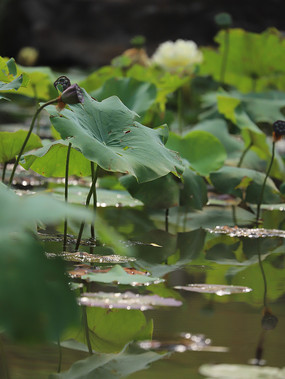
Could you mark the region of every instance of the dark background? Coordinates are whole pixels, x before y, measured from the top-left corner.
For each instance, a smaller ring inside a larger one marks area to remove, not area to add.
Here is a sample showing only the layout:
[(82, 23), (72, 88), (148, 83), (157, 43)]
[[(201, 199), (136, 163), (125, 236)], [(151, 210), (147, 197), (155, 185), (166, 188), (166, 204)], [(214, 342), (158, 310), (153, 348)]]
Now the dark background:
[(178, 38), (194, 40), (198, 45), (214, 45), (213, 38), (218, 30), (213, 18), (217, 13), (224, 12), (231, 13), (233, 20), (233, 27), (240, 27), (252, 32), (262, 32), (268, 27), (275, 27), (280, 30), (285, 30), (285, 0), (262, 1), (250, 0), (245, 1), (225, 0), (120, 0), (0, 0), (0, 56), (16, 57), (22, 46), (33, 46), (39, 50), (39, 59), (37, 64), (55, 67), (62, 67), (79, 66), (83, 68), (88, 67), (96, 67), (110, 63), (111, 59), (120, 54), (130, 46), (130, 39), (136, 35), (144, 35), (147, 41), (146, 48), (150, 56), (160, 43), (169, 40), (174, 40)]

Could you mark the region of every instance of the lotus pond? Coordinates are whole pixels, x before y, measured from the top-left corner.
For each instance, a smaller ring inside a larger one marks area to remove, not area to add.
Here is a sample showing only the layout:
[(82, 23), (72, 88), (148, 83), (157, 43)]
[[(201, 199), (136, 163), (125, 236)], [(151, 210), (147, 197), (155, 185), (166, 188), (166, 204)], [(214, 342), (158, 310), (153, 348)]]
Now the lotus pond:
[[(285, 131), (285, 69), (281, 63), (285, 58), (285, 39), (275, 28), (256, 34), (224, 26), (215, 38), (218, 47), (182, 46), (197, 51), (196, 59), (166, 67), (158, 51), (155, 60), (137, 61), (128, 53), (116, 58), (110, 65), (85, 72), (75, 70), (59, 73), (47, 67), (22, 67), (12, 58), (0, 58), (0, 156), (2, 181), (0, 187), (0, 305), (1, 344), (0, 377), (5, 379), (156, 378), (285, 378), (284, 358), (285, 310), (285, 189), (285, 149), (281, 138)], [(167, 45), (167, 50), (176, 49), (178, 45)], [(134, 51), (141, 57), (142, 47)]]

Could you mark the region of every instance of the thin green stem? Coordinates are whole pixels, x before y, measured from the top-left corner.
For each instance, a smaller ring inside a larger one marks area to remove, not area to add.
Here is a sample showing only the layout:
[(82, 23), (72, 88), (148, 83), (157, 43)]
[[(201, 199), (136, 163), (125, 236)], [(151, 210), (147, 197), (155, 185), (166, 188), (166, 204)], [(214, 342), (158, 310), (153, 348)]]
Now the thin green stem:
[(47, 106), (51, 104), (54, 104), (58, 102), (58, 99), (53, 99), (45, 103), (37, 109), (33, 117), (28, 133), (26, 137), (18, 155), (11, 174), (9, 182), (9, 186), (13, 185), (12, 184), (15, 172), (20, 160), (23, 153), (27, 144), (34, 127), (35, 122), (40, 112)]
[(264, 307), (267, 307), (267, 282), (266, 277), (263, 266), (261, 258), (260, 247), (258, 250), (258, 259), (259, 265), (261, 272), (264, 284), (264, 292), (263, 301)]
[(165, 213), (165, 231), (168, 232), (169, 228), (169, 208), (166, 208)]
[[(88, 323), (88, 319), (86, 310), (86, 306), (82, 306), (82, 316), (85, 333), (86, 340), (88, 349), (90, 355), (94, 354), (93, 353), (92, 347), (90, 339)], [(82, 295), (82, 288), (80, 291)]]
[[(39, 107), (38, 102), (39, 104), (39, 99), (38, 97), (36, 85), (32, 84), (32, 88), (34, 93), (34, 97), (35, 101), (36, 109)], [(37, 135), (39, 135), (40, 127), (40, 120), (38, 116), (37, 118), (37, 126), (36, 124)]]
[(228, 58), (229, 48), (230, 43), (229, 36), (229, 30), (227, 29), (225, 30), (224, 41), (224, 49), (222, 59), (220, 75), (220, 82), (223, 83), (225, 82), (225, 78), (227, 62)]
[[(0, 337), (0, 355), (1, 359), (0, 359), (3, 370), (4, 377), (2, 378), (5, 379), (11, 379), (11, 378), (8, 365), (5, 351), (1, 335)], [(1, 372), (1, 367), (0, 370)]]
[[(72, 143), (69, 143), (67, 153), (66, 161), (65, 178), (65, 201), (67, 204), (68, 200), (68, 184), (69, 168), (69, 164), (71, 148)], [(64, 227), (64, 232), (63, 247), (63, 251), (66, 251), (67, 241), (67, 218), (65, 218)]]
[(177, 105), (178, 115), (178, 122), (179, 132), (181, 136), (183, 132), (183, 98), (182, 87), (178, 89)]
[[(88, 207), (89, 206), (92, 195), (93, 195), (94, 187), (96, 188), (97, 174), (97, 167), (95, 173), (93, 180), (92, 178), (92, 183), (86, 199), (86, 207)], [(84, 220), (81, 224), (77, 240), (75, 248), (75, 251), (78, 251), (84, 228), (85, 224)]]
[[(97, 204), (97, 198), (96, 187), (96, 183), (94, 180), (95, 176), (99, 174), (97, 174), (97, 169), (95, 170), (94, 162), (91, 161), (91, 167), (92, 181), (93, 199), (93, 208), (94, 212), (96, 212)], [(95, 239), (95, 227), (93, 223), (91, 225), (91, 237), (94, 241)]]
[(245, 156), (249, 150), (250, 150), (253, 145), (253, 144), (252, 140), (249, 145), (243, 150), (245, 151), (243, 151), (238, 164), (237, 167), (241, 167), (242, 164)]
[(262, 203), (265, 187), (267, 179), (269, 175), (274, 161), (275, 151), (275, 141), (273, 141), (272, 146), (272, 154), (270, 163), (268, 168), (266, 174), (262, 187), (260, 194), (260, 198), (257, 206), (256, 221), (256, 226), (258, 226), (258, 224), (260, 213), (260, 208)]
[(61, 372), (62, 358), (62, 349), (61, 347), (60, 340), (58, 337), (58, 349), (59, 357), (58, 364), (57, 373), (60, 373)]
[(6, 170), (8, 163), (9, 162), (4, 162), (3, 166), (2, 177), (2, 181), (4, 184), (5, 178)]

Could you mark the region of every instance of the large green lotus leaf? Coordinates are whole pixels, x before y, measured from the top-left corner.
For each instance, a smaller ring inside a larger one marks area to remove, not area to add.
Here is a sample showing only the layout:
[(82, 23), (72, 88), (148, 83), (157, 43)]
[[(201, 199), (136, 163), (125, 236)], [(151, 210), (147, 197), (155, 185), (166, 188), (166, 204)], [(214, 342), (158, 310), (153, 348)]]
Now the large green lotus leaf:
[[(65, 177), (66, 162), (69, 140), (57, 140), (41, 148), (23, 155), (20, 164), (26, 169), (30, 168), (41, 175), (47, 177)], [(84, 157), (84, 155), (79, 151), (71, 147), (69, 165), (69, 175), (84, 176), (91, 176), (91, 168), (90, 161)]]
[[(19, 153), (26, 137), (28, 132), (23, 130), (19, 130), (15, 132), (0, 132), (0, 162), (4, 163), (8, 162), (16, 157)], [(32, 133), (24, 150), (25, 152), (41, 147), (42, 145), (40, 138), (36, 134)]]
[(156, 94), (157, 92), (156, 87), (153, 83), (139, 81), (135, 79), (131, 78), (111, 78), (104, 83), (103, 86), (95, 91), (91, 92), (92, 97), (96, 98), (97, 100), (101, 101), (109, 97), (114, 95), (118, 96), (123, 103), (131, 110), (135, 112), (141, 116), (149, 109), (154, 102), (156, 98)]
[[(249, 178), (252, 180), (248, 186), (245, 190), (245, 201), (256, 204), (259, 200), (260, 195), (265, 176), (265, 174), (250, 169), (234, 167), (225, 166), (218, 171), (210, 174), (210, 179), (213, 184), (217, 190), (221, 193), (227, 193), (238, 197), (243, 198), (243, 193), (241, 188), (238, 188), (239, 185), (244, 178)], [(267, 180), (263, 197), (263, 203), (279, 203), (281, 200), (281, 195), (274, 183), (269, 177)]]
[(121, 78), (123, 75), (122, 71), (120, 68), (112, 66), (103, 66), (89, 75), (88, 75), (86, 79), (83, 80), (78, 82), (78, 85), (83, 88), (89, 93), (99, 88), (108, 80), (112, 78)]
[(70, 106), (70, 109), (65, 109), (60, 115), (55, 111), (54, 107), (49, 107), (48, 110), (51, 114), (51, 120), (53, 125), (60, 133), (63, 139), (71, 137), (69, 141), (84, 154), (86, 158), (97, 163), (99, 166), (108, 171), (128, 173), (136, 177), (139, 182), (144, 182), (152, 180), (172, 172), (176, 175), (182, 174), (183, 170), (178, 154), (166, 148), (163, 143), (167, 137), (167, 132), (164, 127), (154, 130), (144, 126), (135, 121), (136, 114), (130, 110), (120, 101), (118, 97), (113, 96), (100, 102), (95, 101), (85, 91), (84, 104), (78, 104)]
[(24, 87), (23, 85), (16, 93), (35, 98), (38, 100), (47, 101), (58, 96), (58, 94), (53, 84), (53, 83), (56, 78), (56, 76), (49, 67), (24, 67), (18, 66), (18, 73), (24, 71), (28, 74), (29, 78), (29, 83)]
[[(248, 32), (241, 29), (233, 29), (229, 30), (229, 50), (226, 68), (225, 78), (225, 82), (235, 86), (243, 92), (249, 92), (254, 89), (259, 92), (267, 88), (273, 87), (283, 89), (285, 70), (282, 64), (285, 58), (285, 49), (284, 40), (280, 32), (273, 28), (267, 30), (260, 34)], [(215, 40), (219, 45), (219, 49), (206, 48), (202, 49), (204, 60), (200, 68), (200, 74), (205, 75), (212, 75), (218, 82), (220, 79), (220, 73), (225, 45), (225, 34), (228, 31), (222, 30), (216, 35)]]
[[(87, 307), (86, 309), (89, 331), (91, 345), (93, 350), (104, 353), (119, 352), (124, 347), (126, 343), (136, 340), (142, 340), (151, 338), (153, 328), (152, 321), (147, 321), (142, 311), (138, 310), (114, 309), (105, 309), (97, 307)], [(79, 342), (86, 343), (86, 332), (84, 326), (80, 328), (73, 328), (69, 330), (62, 336), (61, 340), (67, 340), (74, 339)]]
[(96, 379), (94, 378), (111, 379), (126, 378), (131, 374), (144, 369), (147, 369), (151, 363), (170, 355), (168, 354), (160, 354), (150, 351), (146, 351), (138, 348), (138, 347), (130, 347), (125, 348), (117, 354), (100, 354), (96, 353), (85, 359), (74, 363), (68, 371), (58, 374), (52, 374), (49, 379)]
[(127, 175), (120, 178), (120, 181), (133, 197), (143, 202), (147, 207), (152, 208), (167, 208), (179, 205), (179, 185), (171, 174), (167, 175), (152, 181), (144, 183), (138, 183), (133, 176)]
[(192, 130), (202, 130), (210, 133), (217, 137), (223, 145), (227, 153), (229, 159), (234, 159), (240, 156), (242, 152), (243, 148), (243, 143), (238, 139), (229, 133), (227, 126), (226, 120), (219, 118), (214, 119), (206, 120), (200, 122), (193, 127)]
[(209, 175), (210, 172), (218, 170), (223, 164), (226, 158), (226, 152), (224, 147), (219, 140), (215, 136), (208, 132), (200, 130), (192, 131), (182, 137), (174, 133), (170, 133), (166, 146), (171, 149), (179, 152), (181, 156), (189, 161), (192, 168), (200, 174), (205, 176)]
[(188, 168), (186, 168), (183, 174), (183, 186), (181, 190), (180, 197), (180, 205), (182, 205), (194, 209), (202, 209), (206, 204), (208, 200), (206, 183), (202, 177), (196, 174)]
[[(10, 235), (0, 233), (0, 301), (2, 305), (0, 313), (0, 324), (7, 334), (17, 341), (26, 342), (35, 342), (56, 340), (59, 334), (79, 321), (79, 313), (75, 298), (69, 288), (67, 279), (65, 275), (65, 268), (63, 262), (57, 259), (53, 260), (47, 259), (41, 246), (34, 238), (28, 234), (14, 234), (12, 239)], [(13, 214), (16, 222), (17, 214)]]

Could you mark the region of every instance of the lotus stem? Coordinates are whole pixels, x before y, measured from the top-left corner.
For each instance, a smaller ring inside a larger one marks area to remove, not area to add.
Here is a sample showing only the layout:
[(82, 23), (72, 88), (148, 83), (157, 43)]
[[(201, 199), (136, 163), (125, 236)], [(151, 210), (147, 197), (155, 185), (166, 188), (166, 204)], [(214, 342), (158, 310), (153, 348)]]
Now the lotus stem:
[(62, 356), (62, 350), (60, 342), (60, 341), (59, 337), (57, 343), (58, 347), (58, 351), (59, 357), (58, 364), (57, 373), (60, 373), (61, 372)]
[(46, 106), (57, 103), (58, 101), (58, 99), (53, 99), (45, 103), (37, 109), (33, 117), (28, 133), (26, 137), (18, 155), (11, 174), (9, 182), (9, 186), (13, 185), (12, 184), (16, 169), (27, 144), (34, 127), (35, 122), (39, 114)]
[[(93, 355), (93, 352), (91, 343), (90, 339), (88, 323), (88, 319), (86, 310), (86, 306), (82, 306), (82, 311), (83, 323), (85, 331), (86, 340), (88, 349), (90, 355)], [(80, 291), (82, 295), (82, 288)]]
[[(69, 164), (71, 148), (72, 144), (70, 143), (69, 142), (67, 153), (66, 161), (65, 180), (65, 202), (68, 203), (68, 184), (69, 168)], [(67, 241), (67, 218), (65, 218), (64, 227), (64, 232), (63, 247), (63, 251), (66, 251)]]
[(258, 226), (258, 224), (260, 213), (260, 208), (262, 203), (265, 187), (267, 179), (269, 175), (274, 161), (275, 151), (275, 145), (276, 141), (273, 140), (272, 145), (272, 154), (270, 163), (268, 168), (266, 174), (261, 190), (260, 194), (260, 198), (257, 206), (256, 221), (256, 226)]
[(249, 145), (244, 149), (242, 153), (238, 164), (237, 167), (241, 167), (242, 164), (245, 156), (249, 150), (250, 150), (253, 145), (253, 144), (252, 140)]
[(220, 82), (223, 83), (224, 83), (225, 79), (226, 69), (228, 57), (230, 41), (229, 38), (229, 29), (225, 29), (224, 40), (224, 49), (222, 59), (220, 75)]
[(169, 228), (169, 208), (166, 208), (165, 213), (165, 231), (168, 232)]
[[(97, 204), (97, 198), (96, 187), (96, 183), (94, 180), (94, 179), (97, 174), (97, 170), (95, 170), (94, 164), (95, 163), (91, 161), (91, 169), (92, 181), (93, 199), (93, 208), (94, 212), (96, 212)], [(94, 224), (91, 224), (91, 237), (94, 241), (95, 239), (95, 228)]]
[[(96, 183), (98, 175), (97, 176), (97, 172), (98, 164), (93, 178), (92, 177), (92, 181), (90, 189), (86, 199), (86, 207), (88, 207), (92, 196), (93, 195), (94, 187), (96, 192)], [(81, 224), (77, 240), (75, 248), (75, 251), (78, 251), (84, 228), (85, 224), (84, 220)]]
[(182, 95), (183, 95), (182, 87), (178, 89), (177, 105), (178, 115), (178, 122), (179, 132), (181, 136), (183, 132), (183, 97)]
[(8, 162), (4, 162), (3, 166), (2, 177), (2, 181), (4, 184), (5, 178), (6, 170)]

